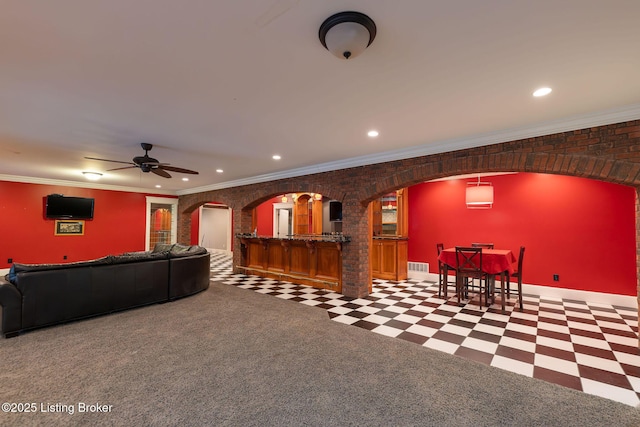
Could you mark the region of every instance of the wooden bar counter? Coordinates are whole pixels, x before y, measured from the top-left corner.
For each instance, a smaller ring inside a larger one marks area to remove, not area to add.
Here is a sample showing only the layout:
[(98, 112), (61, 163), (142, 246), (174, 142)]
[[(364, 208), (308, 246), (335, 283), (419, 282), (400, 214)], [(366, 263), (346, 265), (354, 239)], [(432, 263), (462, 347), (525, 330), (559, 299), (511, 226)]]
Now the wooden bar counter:
[(242, 234), (237, 236), (241, 242), (242, 260), (242, 265), (237, 267), (249, 275), (255, 275), (329, 290), (342, 293), (342, 246), (350, 240), (346, 235), (296, 235), (286, 238), (279, 238)]

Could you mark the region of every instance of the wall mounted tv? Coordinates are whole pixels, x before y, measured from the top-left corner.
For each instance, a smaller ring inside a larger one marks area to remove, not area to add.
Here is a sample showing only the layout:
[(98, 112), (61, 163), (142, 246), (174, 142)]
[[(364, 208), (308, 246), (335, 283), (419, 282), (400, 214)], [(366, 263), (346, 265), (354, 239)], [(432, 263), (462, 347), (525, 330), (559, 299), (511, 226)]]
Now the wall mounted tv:
[(61, 195), (52, 194), (47, 196), (45, 202), (45, 218), (52, 219), (93, 219), (94, 207), (94, 198), (68, 197)]

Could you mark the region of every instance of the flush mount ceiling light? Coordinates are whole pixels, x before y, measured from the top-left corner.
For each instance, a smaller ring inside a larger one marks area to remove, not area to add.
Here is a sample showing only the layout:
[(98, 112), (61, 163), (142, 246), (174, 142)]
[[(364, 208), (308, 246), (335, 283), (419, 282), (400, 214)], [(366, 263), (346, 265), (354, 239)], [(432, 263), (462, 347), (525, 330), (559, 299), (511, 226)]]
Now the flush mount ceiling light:
[(491, 209), (493, 204), (494, 196), (494, 190), (491, 183), (487, 182), (480, 182), (480, 176), (478, 176), (478, 182), (467, 182), (468, 185), (466, 189), (466, 206), (470, 209)]
[(376, 26), (373, 20), (366, 15), (358, 12), (349, 11), (335, 14), (326, 19), (319, 28), (319, 37), (323, 46), (333, 54), (342, 59), (349, 59), (354, 58), (363, 52), (372, 42), (375, 38), (376, 34)]
[(552, 89), (547, 87), (542, 87), (544, 88), (540, 88), (533, 92), (533, 96), (536, 97), (542, 97), (547, 95), (551, 93), (552, 91)]
[(90, 180), (94, 180), (94, 181), (98, 180), (102, 177), (102, 173), (85, 171), (83, 172), (82, 172), (85, 177)]

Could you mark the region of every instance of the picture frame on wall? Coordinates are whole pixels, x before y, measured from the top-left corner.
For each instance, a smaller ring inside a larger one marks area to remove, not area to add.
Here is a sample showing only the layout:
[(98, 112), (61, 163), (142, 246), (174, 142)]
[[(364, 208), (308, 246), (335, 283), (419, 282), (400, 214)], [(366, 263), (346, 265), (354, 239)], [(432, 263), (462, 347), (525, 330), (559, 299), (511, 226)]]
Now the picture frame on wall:
[(80, 235), (84, 235), (85, 221), (81, 220), (55, 220), (55, 235), (57, 236)]

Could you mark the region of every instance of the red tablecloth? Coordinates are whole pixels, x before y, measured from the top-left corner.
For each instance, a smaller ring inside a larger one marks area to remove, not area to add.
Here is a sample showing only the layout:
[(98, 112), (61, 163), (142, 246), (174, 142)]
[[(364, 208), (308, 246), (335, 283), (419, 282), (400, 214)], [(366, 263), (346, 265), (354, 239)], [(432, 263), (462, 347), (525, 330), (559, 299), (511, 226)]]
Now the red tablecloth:
[[(491, 249), (486, 249), (482, 248), (482, 269), (485, 273), (494, 274), (498, 274), (507, 271), (511, 274), (515, 271), (513, 265), (517, 261), (511, 250)], [(456, 255), (455, 248), (447, 248), (442, 251), (438, 259), (442, 262), (446, 264), (451, 268), (455, 270), (456, 266)]]

